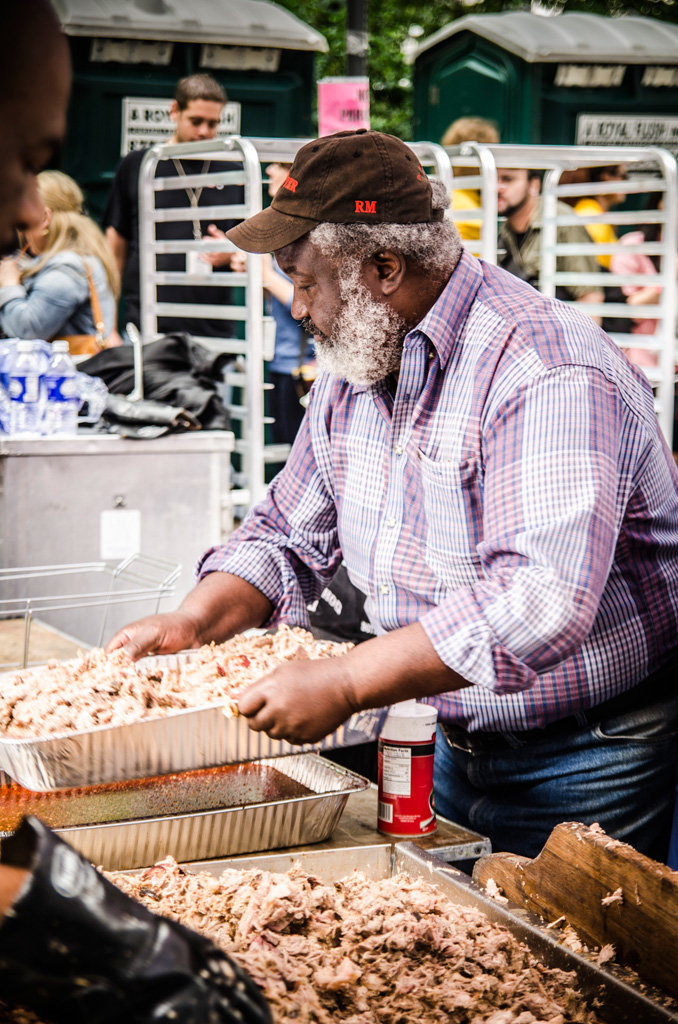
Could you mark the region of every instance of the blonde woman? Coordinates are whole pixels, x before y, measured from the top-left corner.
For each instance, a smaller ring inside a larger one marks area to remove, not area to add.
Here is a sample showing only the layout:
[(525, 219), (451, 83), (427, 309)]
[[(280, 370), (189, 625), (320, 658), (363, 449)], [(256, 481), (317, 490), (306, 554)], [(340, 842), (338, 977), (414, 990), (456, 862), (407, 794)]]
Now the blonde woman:
[(43, 208), (41, 217), (24, 229), (24, 250), (31, 258), (7, 258), (0, 263), (0, 328), (6, 337), (53, 339), (68, 338), (74, 354), (96, 351), (97, 345), (120, 344), (115, 332), (116, 299), (119, 293), (119, 277), (116, 265), (100, 229), (83, 211), (83, 192), (73, 179), (60, 171), (45, 171), (37, 176), (38, 188)]

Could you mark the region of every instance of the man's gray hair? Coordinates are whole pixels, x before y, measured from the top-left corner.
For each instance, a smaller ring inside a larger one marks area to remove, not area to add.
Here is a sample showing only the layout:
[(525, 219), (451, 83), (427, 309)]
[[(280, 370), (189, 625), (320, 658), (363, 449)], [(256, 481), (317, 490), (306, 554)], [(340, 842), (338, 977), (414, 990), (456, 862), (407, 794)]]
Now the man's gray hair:
[[(430, 274), (444, 278), (448, 277), (457, 265), (461, 252), (461, 240), (456, 227), (450, 219), (435, 222), (407, 224), (387, 223), (373, 225), (321, 223), (309, 233), (309, 240), (327, 257), (355, 260), (364, 263), (380, 250), (391, 250), (399, 252), (413, 263)], [(433, 209), (446, 209), (449, 205), (449, 198), (443, 184), (437, 180), (431, 179)]]

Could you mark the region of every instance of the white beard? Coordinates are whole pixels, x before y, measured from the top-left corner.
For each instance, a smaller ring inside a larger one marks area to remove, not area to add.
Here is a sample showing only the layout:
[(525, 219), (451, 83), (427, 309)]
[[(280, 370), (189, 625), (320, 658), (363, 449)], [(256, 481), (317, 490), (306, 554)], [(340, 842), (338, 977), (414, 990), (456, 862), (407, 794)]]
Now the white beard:
[(377, 302), (359, 280), (357, 272), (350, 275), (350, 279), (340, 281), (342, 300), (341, 311), (329, 337), (323, 335), (316, 338), (316, 355), (319, 368), (354, 385), (373, 385), (398, 371), (400, 365), (404, 339), (407, 329), (404, 321), (388, 304)]

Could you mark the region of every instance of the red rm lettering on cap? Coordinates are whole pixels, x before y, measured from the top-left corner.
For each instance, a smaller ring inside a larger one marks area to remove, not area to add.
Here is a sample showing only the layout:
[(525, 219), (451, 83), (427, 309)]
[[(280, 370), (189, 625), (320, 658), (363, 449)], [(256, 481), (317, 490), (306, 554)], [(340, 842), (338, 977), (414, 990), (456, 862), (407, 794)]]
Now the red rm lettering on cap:
[(376, 214), (376, 201), (359, 200), (355, 200), (355, 211), (353, 212), (359, 213)]
[(294, 193), (298, 185), (298, 181), (290, 176), (288, 176), (283, 183), (282, 187)]

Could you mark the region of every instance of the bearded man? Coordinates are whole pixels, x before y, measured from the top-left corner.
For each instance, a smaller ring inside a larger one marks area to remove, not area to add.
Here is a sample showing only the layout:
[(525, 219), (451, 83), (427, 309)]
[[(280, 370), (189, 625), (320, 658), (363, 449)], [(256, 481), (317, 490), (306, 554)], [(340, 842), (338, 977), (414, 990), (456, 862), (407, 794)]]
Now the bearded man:
[[(497, 207), (499, 215), (507, 218), (499, 231), (499, 245), (506, 251), (500, 260), (501, 266), (538, 288), (540, 274), (542, 239), (543, 206), (540, 193), (541, 185), (541, 173), (535, 170), (499, 168), (497, 174)], [(558, 255), (556, 265), (558, 272), (577, 274), (598, 274), (601, 266), (594, 255), (580, 254)], [(596, 305), (605, 301), (605, 294), (601, 287), (576, 285), (556, 286), (557, 298)], [(559, 224), (556, 229), (557, 244), (586, 245), (590, 240), (584, 224), (566, 225)], [(558, 210), (561, 215), (571, 215), (571, 209), (566, 203), (558, 202)]]
[(199, 582), (177, 612), (145, 618), (116, 634), (108, 649), (123, 647), (134, 657), (221, 641), (246, 628), (283, 622), (308, 625), (307, 608), (344, 560), (351, 580), (366, 596), (365, 610), (378, 635), (333, 660), (286, 663), (246, 691), (239, 703), (252, 728), (295, 742), (319, 740), (356, 711), (416, 697), (436, 705), (440, 720), (435, 769), (436, 801), (442, 814), (490, 836), (494, 847), (534, 856), (556, 824), (564, 820), (599, 821), (607, 831), (655, 857), (666, 856), (675, 788), (678, 715), (674, 681), (678, 646), (678, 472), (657, 425), (650, 387), (591, 319), (462, 250), (455, 226), (444, 217), (445, 190), (428, 180), (410, 148), (391, 136), (372, 131), (335, 134), (304, 145), (270, 207), (228, 232), (235, 244), (249, 252), (273, 252), (294, 286), (292, 312), (314, 337), (320, 373), (289, 461), (229, 543), (204, 555)]

